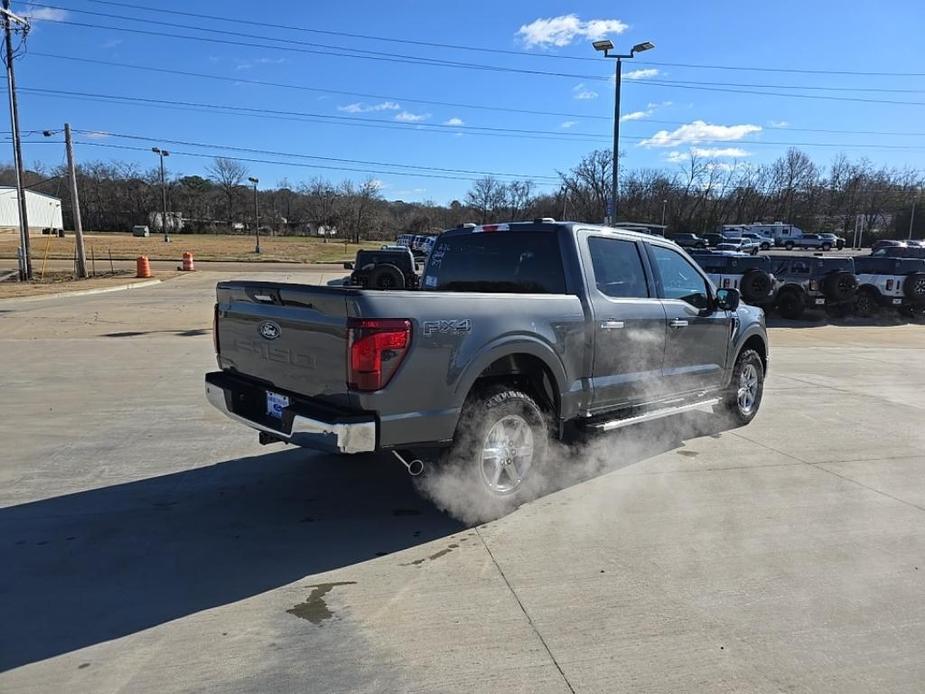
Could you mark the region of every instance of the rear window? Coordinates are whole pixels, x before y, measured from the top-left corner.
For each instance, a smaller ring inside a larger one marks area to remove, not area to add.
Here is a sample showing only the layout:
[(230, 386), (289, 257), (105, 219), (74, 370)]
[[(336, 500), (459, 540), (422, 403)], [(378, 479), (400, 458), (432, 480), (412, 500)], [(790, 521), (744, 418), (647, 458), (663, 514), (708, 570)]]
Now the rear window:
[(557, 233), (548, 231), (535, 232), (500, 231), (484, 233), (472, 233), (440, 237), (430, 257), (422, 286), (427, 290), (515, 293), (541, 293), (560, 294), (567, 293)]

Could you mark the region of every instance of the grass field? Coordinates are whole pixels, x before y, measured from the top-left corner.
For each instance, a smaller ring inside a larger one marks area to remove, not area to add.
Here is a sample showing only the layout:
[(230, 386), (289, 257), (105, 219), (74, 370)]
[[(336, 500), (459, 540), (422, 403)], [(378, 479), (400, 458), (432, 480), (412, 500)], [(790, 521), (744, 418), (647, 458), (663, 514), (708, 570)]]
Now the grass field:
[[(103, 274), (87, 279), (77, 279), (73, 272), (46, 272), (43, 278), (28, 282), (8, 281), (0, 282), (0, 299), (28, 297), (92, 289), (103, 289), (141, 282), (150, 281), (134, 277), (134, 273), (127, 271)], [(173, 278), (182, 273), (174, 272), (160, 272), (156, 278), (161, 280)]]
[[(110, 251), (114, 260), (130, 260), (145, 254), (150, 260), (180, 260), (183, 252), (190, 251), (196, 261), (235, 261), (321, 263), (353, 260), (358, 248), (378, 248), (382, 242), (364, 242), (359, 246), (331, 240), (326, 243), (321, 239), (304, 237), (261, 237), (261, 255), (254, 254), (255, 242), (253, 236), (180, 234), (172, 236), (172, 242), (167, 245), (159, 234), (139, 239), (126, 233), (85, 233), (85, 244), (88, 261), (93, 253), (98, 261), (108, 260)], [(71, 232), (64, 238), (36, 235), (30, 236), (33, 261), (40, 263), (45, 256), (55, 259), (69, 259), (74, 257), (76, 244)], [(0, 258), (15, 258), (19, 240), (17, 234), (1, 234), (0, 239)]]

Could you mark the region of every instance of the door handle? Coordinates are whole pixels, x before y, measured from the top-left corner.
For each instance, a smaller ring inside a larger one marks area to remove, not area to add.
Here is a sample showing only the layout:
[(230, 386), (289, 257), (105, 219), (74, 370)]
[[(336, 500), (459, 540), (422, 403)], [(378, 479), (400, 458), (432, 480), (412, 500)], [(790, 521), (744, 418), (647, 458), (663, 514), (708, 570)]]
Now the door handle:
[(677, 328), (686, 327), (690, 324), (687, 320), (681, 319), (674, 319), (669, 322), (670, 327)]
[(618, 329), (624, 328), (624, 321), (609, 320), (601, 322), (601, 328), (605, 330)]

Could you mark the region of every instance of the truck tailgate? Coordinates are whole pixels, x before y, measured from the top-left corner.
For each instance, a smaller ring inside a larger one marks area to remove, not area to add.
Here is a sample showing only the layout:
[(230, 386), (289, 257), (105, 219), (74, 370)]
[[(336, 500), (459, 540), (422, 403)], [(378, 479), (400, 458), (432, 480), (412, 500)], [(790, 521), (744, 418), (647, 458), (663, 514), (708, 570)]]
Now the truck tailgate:
[(330, 401), (335, 404), (345, 404), (347, 400), (347, 304), (351, 291), (343, 289), (305, 285), (262, 282), (235, 281), (219, 283), (217, 287), (217, 322), (216, 327), (220, 366), (266, 382), (277, 389)]

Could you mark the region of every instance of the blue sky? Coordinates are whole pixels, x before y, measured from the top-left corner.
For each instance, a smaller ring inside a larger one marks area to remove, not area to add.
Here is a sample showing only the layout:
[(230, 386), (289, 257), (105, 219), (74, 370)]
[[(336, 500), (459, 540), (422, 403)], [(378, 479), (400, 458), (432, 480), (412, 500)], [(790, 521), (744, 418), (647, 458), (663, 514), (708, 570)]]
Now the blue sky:
[[(919, 34), (925, 23), (925, 3), (915, 0), (875, 3), (813, 2), (638, 2), (632, 3), (523, 1), (450, 3), (273, 1), (256, 6), (236, 0), (93, 2), (89, 0), (47, 0), (46, 7), (14, 1), (13, 10), (36, 15), (27, 51), (16, 63), (23, 130), (59, 129), (65, 120), (78, 130), (78, 160), (115, 159), (153, 166), (152, 144), (175, 152), (167, 161), (170, 174), (203, 174), (210, 157), (221, 154), (267, 161), (246, 163), (251, 173), (270, 186), (285, 178), (293, 184), (319, 175), (334, 180), (376, 177), (386, 198), (446, 202), (464, 195), (477, 171), (534, 177), (541, 190), (553, 190), (556, 171), (568, 168), (590, 149), (610, 146), (613, 102), (612, 62), (597, 58), (589, 42), (605, 33), (621, 49), (648, 39), (657, 47), (624, 65), (622, 149), (627, 167), (675, 168), (690, 149), (725, 162), (771, 162), (793, 142), (824, 164), (840, 152), (899, 167), (925, 166), (925, 47)], [(346, 54), (358, 50), (520, 70), (480, 70), (319, 54), (332, 49), (305, 44), (324, 44)], [(294, 27), (519, 52), (525, 55), (462, 50), (249, 25), (245, 18)], [(85, 95), (107, 95), (278, 112), (220, 112), (190, 105), (101, 101)], [(26, 162), (61, 163), (64, 148), (51, 143), (26, 145)], [(91, 24), (202, 37), (255, 45), (231, 45), (75, 25)], [(228, 22), (134, 9), (128, 4), (236, 18)], [(822, 74), (684, 67), (680, 64), (818, 71)], [(129, 69), (128, 65), (213, 75), (220, 79)], [(202, 147), (192, 143), (278, 152), (271, 154)], [(768, 92), (834, 97), (821, 99), (779, 97)], [(83, 13), (78, 10), (150, 20), (141, 22)], [(830, 71), (920, 74), (892, 75), (834, 74)], [(247, 37), (201, 32), (202, 28), (244, 33)], [(47, 54), (99, 61), (112, 65), (54, 58)], [(395, 165), (425, 167), (398, 175)], [(50, 94), (42, 90), (80, 92), (85, 96)], [(546, 112), (524, 113), (469, 106)], [(296, 87), (258, 85), (253, 82), (272, 82)]]

